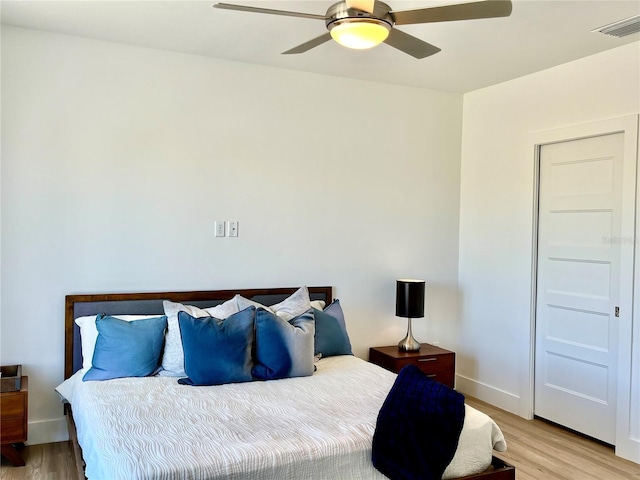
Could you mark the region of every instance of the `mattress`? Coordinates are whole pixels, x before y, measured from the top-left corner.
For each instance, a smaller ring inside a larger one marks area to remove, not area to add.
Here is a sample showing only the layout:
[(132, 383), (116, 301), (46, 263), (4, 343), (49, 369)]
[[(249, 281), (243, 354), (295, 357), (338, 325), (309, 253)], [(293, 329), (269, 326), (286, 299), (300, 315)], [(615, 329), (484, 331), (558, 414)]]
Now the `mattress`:
[[(116, 379), (102, 382), (82, 382), (83, 369), (57, 388), (58, 392), (71, 403), (89, 480), (215, 480), (385, 479), (371, 464), (371, 443), (378, 412), (396, 377), (393, 373), (352, 356), (339, 356), (319, 360), (314, 376), (261, 382), (202, 387), (178, 385), (176, 378), (158, 377)], [(487, 416), (467, 405), (465, 422), (458, 449), (443, 478), (451, 478), (481, 472), (491, 463), (492, 449), (505, 450), (506, 446), (500, 428)]]

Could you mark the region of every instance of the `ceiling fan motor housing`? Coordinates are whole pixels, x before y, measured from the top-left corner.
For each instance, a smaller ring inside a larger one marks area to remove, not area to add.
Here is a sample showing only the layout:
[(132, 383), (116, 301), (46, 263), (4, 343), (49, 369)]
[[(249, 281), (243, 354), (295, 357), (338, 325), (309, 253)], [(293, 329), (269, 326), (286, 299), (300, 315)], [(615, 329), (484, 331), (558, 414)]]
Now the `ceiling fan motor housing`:
[(391, 13), (391, 7), (380, 1), (376, 1), (373, 13), (371, 13), (357, 9), (348, 7), (345, 1), (342, 1), (330, 6), (326, 13), (326, 26), (328, 30), (344, 23), (363, 22), (379, 24), (390, 30), (394, 24), (394, 19)]

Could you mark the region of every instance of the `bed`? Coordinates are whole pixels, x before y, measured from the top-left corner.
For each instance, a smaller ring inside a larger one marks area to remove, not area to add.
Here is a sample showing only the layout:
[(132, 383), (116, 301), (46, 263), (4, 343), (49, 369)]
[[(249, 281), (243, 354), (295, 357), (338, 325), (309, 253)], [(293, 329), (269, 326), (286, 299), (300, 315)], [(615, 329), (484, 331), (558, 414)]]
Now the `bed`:
[[(206, 291), (67, 295), (65, 304), (65, 381), (58, 390), (66, 400), (65, 411), (79, 479), (101, 480), (136, 479), (214, 479), (218, 480), (319, 479), (385, 479), (371, 464), (371, 442), (378, 412), (396, 377), (393, 373), (350, 355), (335, 355), (316, 361), (313, 375), (264, 381), (193, 387), (179, 384), (175, 377), (154, 376), (82, 382), (86, 367), (82, 354), (82, 340), (76, 318), (100, 314), (117, 315), (164, 315), (163, 302), (168, 301), (203, 308), (219, 306), (238, 295), (264, 305), (283, 303), (300, 289), (293, 288)], [(467, 406), (464, 426), (457, 451), (443, 478), (515, 480), (515, 469), (492, 455), (492, 447), (504, 449), (504, 439), (497, 425), (485, 415)], [(329, 305), (333, 297), (331, 287), (308, 287), (309, 300)]]

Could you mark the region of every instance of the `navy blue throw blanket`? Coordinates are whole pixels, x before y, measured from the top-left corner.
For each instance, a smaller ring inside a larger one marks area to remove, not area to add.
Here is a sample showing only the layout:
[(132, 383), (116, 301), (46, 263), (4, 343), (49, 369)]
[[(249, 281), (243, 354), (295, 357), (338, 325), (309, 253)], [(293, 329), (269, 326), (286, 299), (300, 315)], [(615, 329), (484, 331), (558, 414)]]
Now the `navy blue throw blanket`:
[(372, 444), (372, 459), (374, 467), (392, 480), (440, 480), (443, 473), (455, 454), (465, 415), (464, 396), (449, 387), (430, 379), (416, 365), (408, 365), (401, 370), (379, 413)]

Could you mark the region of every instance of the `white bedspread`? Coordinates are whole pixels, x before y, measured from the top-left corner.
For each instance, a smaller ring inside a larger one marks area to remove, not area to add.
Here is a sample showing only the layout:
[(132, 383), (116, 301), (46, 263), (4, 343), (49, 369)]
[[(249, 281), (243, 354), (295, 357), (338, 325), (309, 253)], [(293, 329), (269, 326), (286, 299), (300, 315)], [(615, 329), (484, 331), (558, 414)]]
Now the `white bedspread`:
[[(318, 371), (311, 377), (206, 387), (179, 386), (176, 378), (161, 377), (120, 379), (100, 382), (81, 382), (82, 370), (57, 389), (72, 404), (79, 440), (86, 463), (86, 475), (91, 480), (132, 480), (136, 479), (173, 480), (224, 480), (385, 479), (371, 464), (371, 442), (378, 412), (397, 375), (352, 356), (329, 357), (317, 363)], [(493, 448), (504, 450), (506, 446), (500, 429), (489, 417), (467, 406), (465, 422), (458, 450), (443, 479), (481, 472), (490, 462)]]

